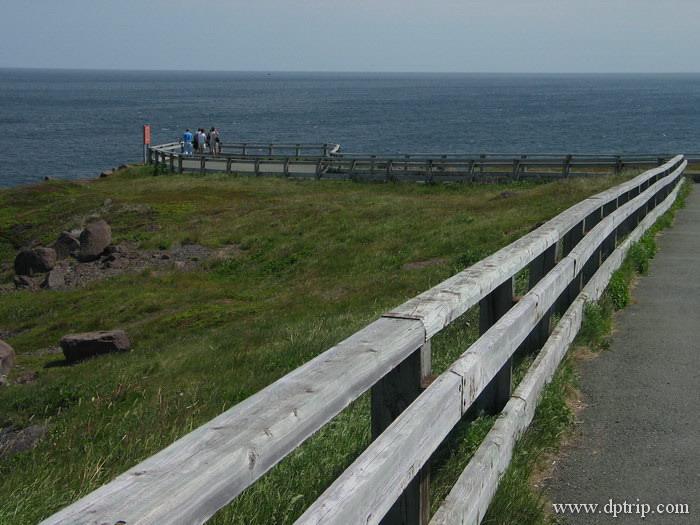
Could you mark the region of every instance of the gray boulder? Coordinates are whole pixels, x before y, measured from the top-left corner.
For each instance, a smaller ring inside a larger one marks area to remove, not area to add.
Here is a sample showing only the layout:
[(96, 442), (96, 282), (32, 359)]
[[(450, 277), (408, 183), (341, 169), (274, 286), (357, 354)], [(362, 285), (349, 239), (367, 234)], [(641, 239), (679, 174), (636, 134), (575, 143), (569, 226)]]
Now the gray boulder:
[(4, 342), (5, 341), (0, 341), (0, 386), (2, 386), (6, 383), (7, 377), (13, 365), (14, 359), (15, 354), (11, 346)]
[(102, 253), (111, 243), (111, 228), (104, 220), (100, 220), (86, 227), (79, 236), (80, 246), (80, 250), (79, 261), (86, 262), (98, 259)]
[(65, 270), (63, 267), (57, 266), (49, 272), (47, 274), (41, 285), (40, 284), (41, 288), (50, 290), (54, 290), (65, 286)]
[(55, 266), (57, 258), (55, 249), (51, 248), (40, 247), (33, 249), (23, 250), (18, 253), (14, 261), (14, 270), (17, 275), (33, 276), (36, 273), (45, 273), (51, 270)]
[(56, 251), (57, 258), (60, 260), (68, 258), (73, 253), (77, 253), (81, 246), (77, 236), (69, 232), (62, 232), (56, 241), (49, 245)]
[(66, 335), (60, 340), (60, 345), (66, 358), (70, 362), (76, 362), (91, 357), (116, 352), (121, 352), (129, 350), (131, 346), (131, 342), (127, 333), (123, 330), (110, 330)]

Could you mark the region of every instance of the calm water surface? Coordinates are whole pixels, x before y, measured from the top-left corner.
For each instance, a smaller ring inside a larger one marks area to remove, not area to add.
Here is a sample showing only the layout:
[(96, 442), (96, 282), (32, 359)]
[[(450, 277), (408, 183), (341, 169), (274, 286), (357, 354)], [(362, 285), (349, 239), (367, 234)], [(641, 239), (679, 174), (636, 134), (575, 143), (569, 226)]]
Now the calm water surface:
[(6, 137), (0, 155), (0, 188), (37, 181), (48, 175), (61, 178), (96, 177), (101, 170), (142, 159), (142, 124), (152, 124), (154, 144), (177, 140), (184, 128), (217, 126), (224, 141), (340, 143), (344, 152), (408, 153), (558, 152), (573, 153), (687, 153), (700, 151), (697, 135), (700, 125), (700, 75), (496, 75), (474, 74), (324, 74), (305, 73), (89, 71), (0, 69), (0, 124)]

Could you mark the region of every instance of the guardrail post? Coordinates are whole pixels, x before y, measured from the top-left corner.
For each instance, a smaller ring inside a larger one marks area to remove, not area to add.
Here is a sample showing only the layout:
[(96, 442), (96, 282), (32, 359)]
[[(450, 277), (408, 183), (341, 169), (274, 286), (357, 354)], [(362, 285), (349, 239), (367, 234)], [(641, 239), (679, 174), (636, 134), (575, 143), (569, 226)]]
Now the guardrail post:
[(174, 155), (172, 152), (169, 156), (169, 167), (171, 172), (174, 172)]
[[(572, 281), (571, 283), (561, 295), (557, 301), (555, 311), (561, 314), (565, 312), (581, 291), (581, 279), (582, 275), (580, 272)], [(568, 232), (562, 237), (562, 257), (566, 257), (584, 236), (584, 232), (585, 220), (578, 223)]]
[(357, 159), (353, 159), (351, 162), (349, 174), (349, 178), (351, 181), (355, 181), (356, 177), (355, 178), (356, 172)]
[(514, 159), (513, 161), (512, 176), (512, 180), (517, 182), (519, 178), (520, 162), (518, 159)]
[[(511, 396), (512, 382), (512, 358), (509, 358), (505, 365), (494, 377), (474, 402), (474, 408), (477, 412), (482, 410), (488, 414), (498, 414), (506, 404)], [(479, 333), (483, 334), (501, 318), (513, 305), (514, 295), (513, 297), (514, 287), (513, 278), (509, 278), (479, 302), (480, 314)]]
[(183, 163), (183, 155), (181, 154), (179, 155), (178, 156), (178, 173), (182, 173), (184, 172)]
[(200, 159), (200, 174), (203, 175), (205, 174), (206, 169), (206, 160), (205, 156), (202, 156)]
[(571, 154), (567, 154), (564, 160), (562, 175), (564, 178), (568, 178), (570, 176), (570, 172), (572, 156)]
[[(581, 285), (584, 286), (596, 272), (600, 265), (601, 261), (601, 256), (603, 249), (603, 242), (595, 250), (587, 262), (585, 262), (581, 273)], [(599, 209), (589, 215), (584, 222), (584, 234), (588, 233), (591, 230), (603, 219), (603, 209), (602, 205)]]
[[(376, 439), (420, 394), (431, 372), (431, 344), (429, 340), (371, 388), (371, 411), (372, 439)], [(429, 471), (430, 465), (426, 464), (413, 479), (402, 494), (382, 520), (381, 525), (427, 525), (429, 520)]]
[[(556, 264), (556, 255), (557, 245), (554, 244), (533, 260), (529, 266), (529, 277), (528, 290), (532, 289)], [(518, 351), (524, 353), (531, 353), (540, 349), (549, 337), (552, 328), (551, 324), (552, 318), (552, 309), (550, 309), (542, 318), (528, 336)]]
[(392, 174), (393, 160), (389, 159), (387, 162), (386, 169), (386, 178), (387, 182), (390, 182), (394, 180)]
[(226, 161), (226, 174), (231, 174), (232, 159), (229, 156)]

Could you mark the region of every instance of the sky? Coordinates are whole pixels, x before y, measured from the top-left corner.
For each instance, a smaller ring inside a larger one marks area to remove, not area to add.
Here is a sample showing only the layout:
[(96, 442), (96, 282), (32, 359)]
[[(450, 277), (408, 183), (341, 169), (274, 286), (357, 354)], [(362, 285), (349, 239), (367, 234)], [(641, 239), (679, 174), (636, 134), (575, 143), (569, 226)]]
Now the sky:
[(594, 73), (641, 73), (700, 72), (699, 0), (413, 0), (153, 0), (0, 0), (0, 67), (167, 70), (409, 72)]

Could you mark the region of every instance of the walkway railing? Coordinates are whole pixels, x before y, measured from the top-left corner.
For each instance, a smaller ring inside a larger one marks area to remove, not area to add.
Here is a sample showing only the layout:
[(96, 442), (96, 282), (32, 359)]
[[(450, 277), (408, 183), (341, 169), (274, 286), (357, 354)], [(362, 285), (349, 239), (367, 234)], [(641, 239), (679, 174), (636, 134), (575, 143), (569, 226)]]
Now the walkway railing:
[[(675, 200), (687, 162), (679, 156), (624, 183), (579, 203), (517, 241), (382, 316), (368, 326), (45, 521), (52, 524), (115, 523), (203, 523), (367, 390), (371, 390), (373, 442), (299, 519), (298, 524), (427, 523), (429, 459), (446, 436), (476, 403), (492, 412), (503, 411), (431, 524), (478, 523), (483, 517), (518, 438), (531, 421), (543, 385), (549, 381), (580, 326), (584, 304), (599, 297), (629, 248)], [(481, 337), (444, 372), (429, 384), (432, 338), (474, 306), (479, 308)], [(515, 352), (539, 352), (525, 378), (512, 393), (511, 369)], [(514, 299), (514, 276), (527, 267), (529, 271), (529, 292)], [(552, 320), (560, 315), (559, 321), (552, 331)]]
[[(177, 172), (213, 172), (305, 178), (363, 181), (462, 182), (488, 182), (509, 180), (550, 179), (617, 173), (626, 168), (659, 166), (675, 156), (664, 154), (622, 154), (618, 155), (578, 154), (521, 154), (488, 153), (478, 154), (428, 153), (406, 154), (376, 154), (342, 153), (338, 144), (246, 143), (222, 143), (219, 155), (184, 155), (180, 144), (176, 142), (150, 147), (146, 158), (150, 164)], [(696, 160), (700, 161), (700, 155), (696, 155)]]

